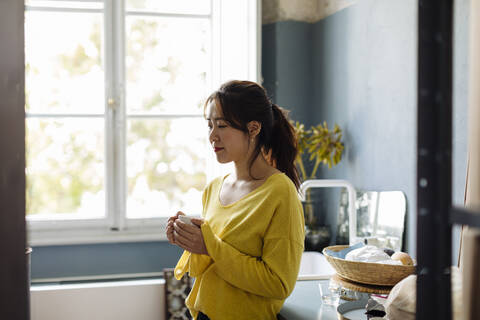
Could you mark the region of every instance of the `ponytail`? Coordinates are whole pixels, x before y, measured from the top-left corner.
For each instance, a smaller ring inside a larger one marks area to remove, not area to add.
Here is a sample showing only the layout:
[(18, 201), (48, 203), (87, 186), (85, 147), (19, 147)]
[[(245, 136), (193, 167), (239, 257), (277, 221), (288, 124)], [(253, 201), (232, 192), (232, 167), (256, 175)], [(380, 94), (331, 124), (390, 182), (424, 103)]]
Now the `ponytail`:
[(271, 151), (271, 155), (275, 162), (277, 169), (286, 174), (292, 181), (298, 190), (300, 185), (300, 181), (297, 169), (295, 165), (295, 161), (298, 151), (297, 146), (297, 142), (294, 128), (288, 120), (288, 111), (275, 104), (272, 104), (272, 109), (274, 118), (274, 122), (270, 139), (269, 148)]

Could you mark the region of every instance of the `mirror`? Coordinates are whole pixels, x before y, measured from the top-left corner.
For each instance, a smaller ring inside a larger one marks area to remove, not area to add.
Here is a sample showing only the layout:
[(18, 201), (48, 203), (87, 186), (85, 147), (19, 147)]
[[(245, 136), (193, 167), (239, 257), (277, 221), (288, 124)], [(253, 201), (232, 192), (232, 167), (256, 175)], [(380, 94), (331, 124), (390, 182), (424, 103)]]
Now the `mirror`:
[[(357, 191), (355, 205), (357, 216), (357, 237), (364, 240), (366, 244), (370, 244), (384, 248), (390, 248), (396, 251), (401, 251), (404, 234), (405, 219), (406, 211), (406, 198), (404, 193), (400, 191)], [(348, 216), (347, 212), (348, 204), (348, 197), (346, 191), (341, 191), (338, 221), (337, 242), (341, 241), (348, 244)]]

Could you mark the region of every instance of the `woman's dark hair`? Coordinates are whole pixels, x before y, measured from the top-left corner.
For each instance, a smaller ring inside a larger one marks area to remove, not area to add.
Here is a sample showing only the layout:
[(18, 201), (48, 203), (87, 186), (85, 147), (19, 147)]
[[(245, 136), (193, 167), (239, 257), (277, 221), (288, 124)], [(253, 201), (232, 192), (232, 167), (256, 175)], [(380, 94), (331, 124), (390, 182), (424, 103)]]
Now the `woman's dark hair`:
[(247, 124), (251, 121), (258, 121), (261, 125), (261, 130), (258, 136), (258, 142), (252, 155), (249, 161), (249, 169), (250, 173), (254, 161), (262, 151), (267, 154), (271, 152), (271, 157), (274, 161), (277, 169), (286, 174), (293, 182), (298, 190), (300, 183), (297, 169), (294, 163), (297, 153), (297, 142), (294, 128), (288, 119), (288, 112), (277, 105), (272, 103), (263, 87), (254, 82), (234, 80), (225, 83), (208, 97), (205, 103), (205, 110), (209, 103), (213, 102), (220, 107), (224, 118), (232, 127), (242, 131), (248, 133)]

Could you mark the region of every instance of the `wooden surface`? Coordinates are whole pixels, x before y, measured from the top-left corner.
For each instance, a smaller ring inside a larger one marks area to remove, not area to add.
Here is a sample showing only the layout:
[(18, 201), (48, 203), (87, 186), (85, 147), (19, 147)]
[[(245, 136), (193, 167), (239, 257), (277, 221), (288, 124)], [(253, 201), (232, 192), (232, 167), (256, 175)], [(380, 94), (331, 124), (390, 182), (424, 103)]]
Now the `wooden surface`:
[(359, 283), (354, 282), (347, 279), (343, 278), (337, 274), (335, 274), (331, 279), (337, 282), (343, 287), (350, 290), (367, 293), (387, 294), (391, 291), (392, 287), (393, 286), (382, 286), (370, 285)]
[(24, 85), (24, 0), (0, 0), (0, 7), (0, 168), (0, 319), (18, 320), (29, 319), (29, 313), (26, 254), (25, 207), (25, 136)]

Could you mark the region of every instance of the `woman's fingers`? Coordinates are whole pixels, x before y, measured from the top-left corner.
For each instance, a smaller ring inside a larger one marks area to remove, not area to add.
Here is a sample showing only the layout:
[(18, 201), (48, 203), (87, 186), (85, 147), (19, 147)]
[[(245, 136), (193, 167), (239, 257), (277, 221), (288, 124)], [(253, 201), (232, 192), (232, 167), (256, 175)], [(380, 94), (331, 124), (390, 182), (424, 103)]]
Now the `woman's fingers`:
[(168, 232), (170, 231), (173, 230), (174, 222), (172, 221), (168, 221), (165, 229), (167, 233)]
[(166, 229), (166, 233), (168, 241), (172, 244), (175, 244), (174, 233), (174, 222), (172, 221), (168, 221), (167, 224)]
[(170, 218), (166, 221), (168, 222), (172, 221), (173, 222), (178, 219), (178, 218), (180, 215), (184, 215), (186, 214), (181, 211), (178, 211), (174, 216), (168, 217)]
[(205, 248), (203, 251), (202, 247), (204, 247), (203, 240), (202, 238), (201, 241), (197, 238), (193, 239), (189, 239), (181, 236), (177, 234), (176, 237), (176, 244), (185, 250), (186, 250), (192, 253), (201, 254), (208, 254), (208, 253)]
[(193, 239), (187, 237), (183, 235), (178, 233), (179, 232), (174, 231), (174, 234), (175, 242), (189, 248), (189, 251), (193, 251), (191, 249), (193, 248), (194, 244)]
[(184, 236), (188, 236), (190, 234), (198, 234), (199, 230), (200, 229), (196, 226), (193, 226), (185, 223), (180, 220), (178, 220), (174, 222), (174, 227), (176, 231), (181, 232)]
[(193, 224), (199, 227), (203, 224), (204, 220), (203, 218), (192, 218), (191, 221)]
[(187, 215), (181, 211), (178, 211), (175, 216), (177, 218), (181, 215)]
[(184, 250), (191, 252), (192, 252), (192, 249), (185, 245), (179, 242), (176, 242), (175, 244)]
[[(204, 219), (198, 218), (192, 218), (192, 222), (194, 225), (187, 224), (178, 219), (172, 220), (167, 223), (167, 236), (169, 240), (172, 238), (171, 244), (172, 243), (178, 246), (183, 249), (193, 253), (209, 255), (208, 254), (200, 227), (204, 221)], [(178, 212), (177, 215), (183, 214), (182, 212)]]
[(166, 234), (167, 236), (168, 241), (172, 244), (175, 244), (174, 234), (173, 229), (169, 230), (168, 230)]
[(181, 215), (186, 215), (182, 211), (178, 211), (175, 215), (170, 217), (167, 221), (166, 229), (166, 233), (169, 243), (177, 245), (185, 250), (192, 252), (197, 252), (196, 244), (199, 240), (203, 242), (203, 236), (201, 235), (201, 231), (199, 227), (203, 222), (203, 219), (193, 219), (194, 226), (187, 224), (177, 218)]
[(201, 236), (201, 231), (199, 227), (189, 225), (184, 223), (179, 220), (174, 223), (174, 239), (177, 244), (182, 245), (181, 247), (193, 253), (197, 253), (197, 247), (198, 242), (203, 240)]

